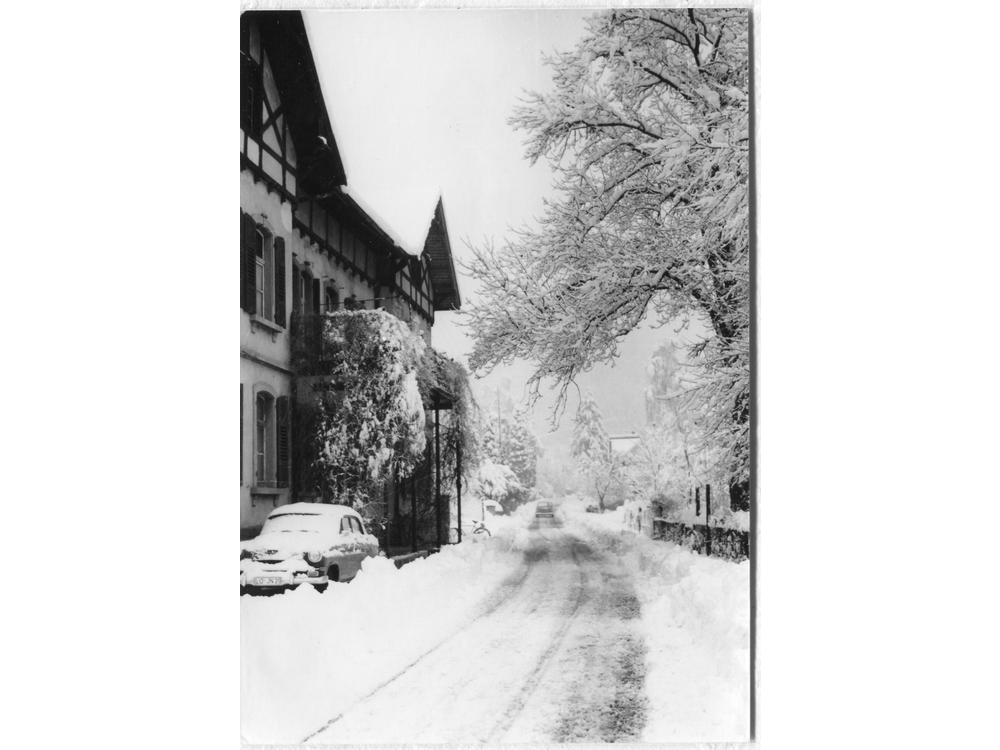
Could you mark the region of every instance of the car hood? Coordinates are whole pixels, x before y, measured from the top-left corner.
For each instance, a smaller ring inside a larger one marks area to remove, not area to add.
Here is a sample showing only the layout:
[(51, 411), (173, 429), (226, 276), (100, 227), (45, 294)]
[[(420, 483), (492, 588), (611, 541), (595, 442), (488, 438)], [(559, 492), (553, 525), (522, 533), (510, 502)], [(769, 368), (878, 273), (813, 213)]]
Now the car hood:
[(320, 533), (308, 531), (289, 531), (263, 534), (253, 539), (242, 543), (242, 549), (252, 553), (266, 553), (268, 557), (286, 557), (297, 554), (302, 554), (313, 551), (324, 551), (343, 543), (343, 538), (337, 533)]
[(286, 531), (266, 533), (241, 543), (241, 549), (252, 554), (254, 558), (281, 559), (313, 551), (322, 552), (340, 549), (346, 551), (356, 548), (358, 543), (378, 546), (378, 539), (370, 534), (355, 534), (344, 537), (339, 532)]

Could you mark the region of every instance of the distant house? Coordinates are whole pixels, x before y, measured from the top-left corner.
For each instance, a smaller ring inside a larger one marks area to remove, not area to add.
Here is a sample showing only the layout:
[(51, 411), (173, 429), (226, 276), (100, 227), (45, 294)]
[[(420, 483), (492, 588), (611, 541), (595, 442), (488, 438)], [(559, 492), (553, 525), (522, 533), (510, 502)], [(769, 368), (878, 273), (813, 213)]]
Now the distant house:
[(642, 438), (636, 433), (624, 433), (626, 434), (609, 435), (609, 443), (611, 451), (616, 454), (625, 455), (629, 453), (642, 443)]
[[(427, 206), (426, 240), (419, 256), (408, 253), (346, 192), (347, 178), (320, 84), (304, 23), (299, 12), (269, 11), (241, 14), (240, 209), (240, 424), (240, 518), (242, 539), (255, 534), (271, 509), (294, 500), (331, 500), (305, 494), (296, 484), (297, 468), (305, 458), (296, 454), (296, 390), (298, 375), (292, 365), (293, 339), (308, 334), (311, 319), (342, 309), (383, 309), (409, 323), (429, 344), (436, 311), (459, 309), (461, 303), (442, 202)], [(429, 408), (447, 409), (448, 393), (427, 394)]]

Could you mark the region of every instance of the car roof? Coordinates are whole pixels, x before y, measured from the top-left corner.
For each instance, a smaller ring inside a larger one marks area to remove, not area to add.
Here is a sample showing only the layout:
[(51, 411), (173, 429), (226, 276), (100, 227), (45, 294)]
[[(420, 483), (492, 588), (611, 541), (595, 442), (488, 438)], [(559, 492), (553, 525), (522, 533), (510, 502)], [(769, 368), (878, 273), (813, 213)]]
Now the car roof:
[(344, 505), (300, 502), (280, 506), (269, 513), (268, 518), (272, 518), (284, 515), (312, 515), (328, 517), (341, 517), (348, 515), (358, 517), (358, 513), (353, 509)]

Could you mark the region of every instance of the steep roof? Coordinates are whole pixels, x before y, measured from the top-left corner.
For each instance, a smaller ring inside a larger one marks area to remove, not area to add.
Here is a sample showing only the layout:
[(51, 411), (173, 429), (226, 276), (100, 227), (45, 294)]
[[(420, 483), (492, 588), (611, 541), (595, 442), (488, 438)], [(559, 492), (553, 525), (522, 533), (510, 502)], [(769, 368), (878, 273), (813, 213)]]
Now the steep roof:
[(434, 291), (434, 311), (447, 311), (461, 309), (461, 300), (457, 277), (446, 224), (443, 200), (439, 197), (424, 246), (424, 252), (428, 255), (430, 262), (429, 274)]
[(377, 196), (378, 210), (348, 186), (342, 157), (337, 145), (302, 15), (299, 11), (246, 11), (241, 16), (241, 23), (256, 22), (281, 99), (281, 108), (285, 115), (297, 156), (298, 183), (300, 190), (335, 212), (345, 212), (387, 247), (397, 261), (424, 253), (430, 260), (430, 279), (434, 289), (434, 311), (458, 310), (462, 304), (450, 245), (442, 200), (439, 195), (432, 214), (426, 213), (431, 202), (427, 187), (420, 186), (421, 195), (399, 192), (399, 185), (386, 185)]
[(346, 184), (346, 176), (342, 160), (334, 136), (301, 13), (297, 11), (246, 11), (241, 16), (241, 25), (253, 20), (258, 25), (264, 50), (267, 55), (281, 99), (281, 105), (287, 119), (298, 160), (298, 181), (304, 191), (315, 196), (324, 195)]

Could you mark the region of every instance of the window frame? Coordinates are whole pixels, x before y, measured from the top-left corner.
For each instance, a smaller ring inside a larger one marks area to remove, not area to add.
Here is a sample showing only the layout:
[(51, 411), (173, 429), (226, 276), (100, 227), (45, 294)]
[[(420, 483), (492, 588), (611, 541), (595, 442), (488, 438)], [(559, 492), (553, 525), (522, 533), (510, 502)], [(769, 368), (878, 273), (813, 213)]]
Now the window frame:
[(302, 268), (301, 273), (300, 282), (302, 295), (300, 303), (302, 314), (308, 315), (313, 313), (314, 306), (313, 293), (313, 282), (315, 277), (308, 268)]
[(257, 315), (273, 323), (275, 319), (275, 286), (274, 237), (263, 225), (257, 224), (255, 228), (255, 248), (259, 244), (259, 251), (256, 257), (255, 293), (257, 301), (261, 304), (257, 307)]
[(254, 474), (254, 486), (260, 488), (277, 488), (277, 462), (276, 397), (268, 391), (262, 389), (255, 392), (254, 405)]

